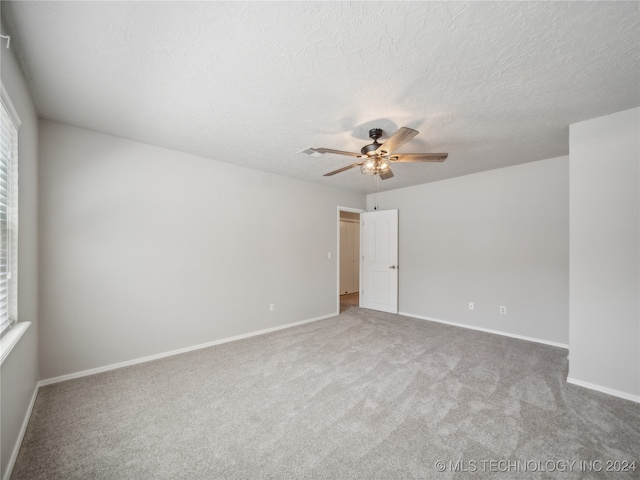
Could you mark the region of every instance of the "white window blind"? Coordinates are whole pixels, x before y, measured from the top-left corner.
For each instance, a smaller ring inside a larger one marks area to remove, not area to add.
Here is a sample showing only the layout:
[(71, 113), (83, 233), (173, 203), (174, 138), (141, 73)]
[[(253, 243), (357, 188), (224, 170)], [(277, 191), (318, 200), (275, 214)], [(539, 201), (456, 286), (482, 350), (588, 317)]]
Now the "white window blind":
[(17, 127), (10, 113), (12, 108), (3, 94), (1, 106), (0, 147), (0, 334), (10, 327), (17, 319), (17, 220)]

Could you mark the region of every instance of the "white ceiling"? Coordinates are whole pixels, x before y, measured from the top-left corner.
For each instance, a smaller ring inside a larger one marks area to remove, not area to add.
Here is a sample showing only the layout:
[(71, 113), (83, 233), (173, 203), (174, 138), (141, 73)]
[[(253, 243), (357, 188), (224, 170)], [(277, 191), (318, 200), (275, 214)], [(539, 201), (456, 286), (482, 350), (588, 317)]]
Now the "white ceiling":
[(352, 157), (327, 154), (318, 159), (298, 152), (309, 146), (356, 151), (369, 142), (367, 130), (378, 126), (388, 135), (405, 125), (421, 132), (399, 150), (405, 152), (449, 152), (445, 163), (394, 165), (395, 177), (380, 183), (381, 191), (568, 154), (568, 124), (640, 105), (640, 35), (638, 2), (207, 2), (57, 2), (2, 2), (2, 19), (12, 37), (11, 46), (19, 57), (41, 117), (239, 165), (360, 192), (373, 192), (374, 180), (354, 169), (329, 178), (322, 174), (354, 162)]

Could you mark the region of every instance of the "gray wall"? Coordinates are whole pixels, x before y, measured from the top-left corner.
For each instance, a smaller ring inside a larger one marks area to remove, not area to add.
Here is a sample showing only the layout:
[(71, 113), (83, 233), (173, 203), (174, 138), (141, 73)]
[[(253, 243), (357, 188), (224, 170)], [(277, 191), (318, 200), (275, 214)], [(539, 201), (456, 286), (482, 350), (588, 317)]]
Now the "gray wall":
[(640, 110), (637, 108), (575, 124), (570, 127), (570, 163), (571, 167), (570, 200), (571, 223), (570, 357), (569, 380), (583, 385), (619, 392), (640, 402), (640, 114)]
[[(333, 189), (43, 120), (40, 125), (41, 171), (41, 334), (40, 338), (41, 378), (46, 379), (118, 363), (278, 326), (337, 313), (337, 205), (364, 208), (365, 196)], [(269, 303), (275, 303), (275, 312), (269, 312)]]
[[(402, 313), (566, 345), (568, 341), (569, 235), (569, 157), (560, 157), (377, 194), (379, 209), (399, 209), (399, 308)], [(507, 306), (507, 315), (498, 314), (501, 305)], [(371, 209), (374, 203), (374, 195), (370, 195), (367, 200)], [(475, 302), (475, 311), (469, 311), (468, 302)]]
[(31, 325), (1, 366), (1, 396), (0, 400), (1, 408), (1, 476), (4, 477), (10, 459), (13, 452), (31, 400), (35, 391), (38, 378), (38, 232), (37, 214), (38, 148), (37, 116), (24, 79), (11, 50), (7, 50), (3, 40), (1, 58), (1, 74), (2, 82), (22, 122), (19, 132), (19, 183), (18, 306), (18, 316), (20, 321), (30, 321)]

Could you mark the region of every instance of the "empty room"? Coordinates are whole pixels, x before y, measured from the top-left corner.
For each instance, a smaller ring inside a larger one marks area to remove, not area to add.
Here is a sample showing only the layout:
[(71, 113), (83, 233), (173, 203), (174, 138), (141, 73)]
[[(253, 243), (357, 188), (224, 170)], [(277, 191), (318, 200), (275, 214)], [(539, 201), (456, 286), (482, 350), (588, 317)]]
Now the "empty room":
[(418, 479), (483, 478), (639, 478), (640, 467), (640, 3), (636, 1), (407, 2), (323, 1), (0, 1), (1, 114), (0, 177), (0, 480)]

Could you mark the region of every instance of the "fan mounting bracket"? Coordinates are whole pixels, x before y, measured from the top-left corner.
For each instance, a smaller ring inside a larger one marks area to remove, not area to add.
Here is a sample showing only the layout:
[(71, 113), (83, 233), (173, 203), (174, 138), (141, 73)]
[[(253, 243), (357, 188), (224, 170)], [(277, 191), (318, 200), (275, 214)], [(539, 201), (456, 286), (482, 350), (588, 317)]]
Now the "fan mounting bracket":
[(376, 128), (369, 130), (369, 136), (374, 142), (381, 137), (383, 132), (382, 129)]

